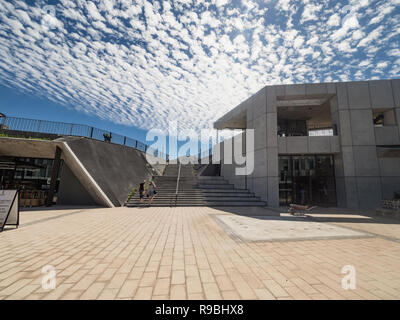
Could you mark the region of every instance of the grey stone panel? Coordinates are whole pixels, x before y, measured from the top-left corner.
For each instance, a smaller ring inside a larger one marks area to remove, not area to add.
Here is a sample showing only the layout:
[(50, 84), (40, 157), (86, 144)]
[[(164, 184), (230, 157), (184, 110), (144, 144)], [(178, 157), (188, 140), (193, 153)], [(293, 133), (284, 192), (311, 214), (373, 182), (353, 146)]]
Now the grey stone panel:
[(267, 146), (270, 147), (276, 147), (278, 142), (277, 141), (277, 113), (267, 113), (267, 119), (266, 117), (267, 123)]
[(379, 176), (379, 165), (375, 146), (354, 146), (353, 149), (354, 154), (355, 172), (355, 176), (365, 176), (363, 177)]
[(346, 198), (347, 204), (346, 206), (349, 208), (358, 208), (359, 206), (358, 201), (357, 182), (355, 177), (345, 177)]
[(372, 110), (350, 110), (350, 114), (352, 134), (353, 145), (375, 145), (374, 124), (373, 126)]
[[(384, 111), (384, 120), (383, 122), (384, 126), (393, 126), (397, 125), (396, 118), (395, 109), (391, 108), (388, 110)], [(376, 109), (374, 110), (378, 110), (380, 109)]]
[(308, 152), (313, 153), (331, 153), (330, 138), (329, 136), (318, 136), (316, 137), (308, 137)]
[(380, 80), (378, 81), (370, 81), (369, 84), (371, 98), (371, 102), (372, 108), (394, 107), (394, 102), (392, 89), (391, 82), (390, 80)]
[(277, 111), (277, 95), (275, 86), (268, 86), (265, 88), (266, 92), (266, 97), (267, 109), (267, 113), (276, 113)]
[(336, 177), (336, 182), (335, 180), (336, 186), (337, 205), (339, 207), (346, 207), (346, 192), (345, 179), (342, 177)]
[(334, 153), (340, 153), (340, 146), (339, 137), (337, 136), (331, 136), (329, 137), (330, 143), (330, 153), (336, 154)]
[(254, 182), (253, 184), (254, 178), (251, 176), (247, 176), (247, 188), (250, 192), (254, 192)]
[(337, 86), (337, 90), (338, 106), (339, 110), (341, 110), (348, 109), (349, 105), (348, 104), (348, 99), (347, 88), (346, 83), (338, 83)]
[(295, 84), (291, 85), (285, 85), (285, 96), (293, 96), (291, 95), (300, 96), (305, 96), (306, 94), (306, 88), (305, 84)]
[(246, 110), (246, 118), (247, 122), (250, 121), (254, 121), (255, 117), (254, 116), (254, 107), (252, 101), (253, 103), (254, 96), (252, 96), (244, 102), (242, 102), (240, 106)]
[(244, 176), (234, 176), (229, 179), (229, 182), (235, 186), (235, 188), (240, 189), (245, 189), (245, 180)]
[(341, 145), (352, 145), (352, 134), (351, 129), (350, 112), (347, 110), (342, 110), (340, 111), (339, 112), (339, 128), (338, 128), (340, 133)]
[(287, 146), (287, 153), (290, 154), (308, 153), (308, 137), (285, 137)]
[(265, 114), (261, 116), (260, 116), (254, 120), (254, 129), (255, 127), (254, 136), (254, 150), (257, 150), (262, 148), (266, 148), (267, 142), (267, 121), (266, 114)]
[(253, 98), (252, 101), (253, 113), (254, 119), (255, 119), (265, 114), (267, 110), (266, 103), (266, 97), (265, 90), (264, 88), (257, 92), (256, 94)]
[(400, 191), (400, 177), (381, 177), (382, 198), (383, 199), (393, 199), (394, 194), (395, 192), (399, 193)]
[(278, 207), (279, 205), (279, 177), (268, 177), (267, 183), (268, 193), (268, 206), (273, 207)]
[(337, 96), (333, 96), (335, 97), (332, 97), (329, 101), (331, 113), (332, 114), (338, 111), (339, 110), (338, 105), (338, 100)]
[(306, 84), (306, 95), (319, 94), (327, 94), (327, 84), (325, 83), (314, 83), (312, 84)]
[(375, 132), (376, 144), (379, 145), (400, 145), (400, 137), (399, 130), (398, 126), (384, 126), (382, 127), (375, 127)]
[(284, 96), (285, 94), (285, 89), (286, 85), (278, 85), (274, 86), (275, 88), (276, 96)]
[(342, 146), (342, 154), (343, 164), (344, 176), (347, 177), (351, 177), (355, 176), (355, 169), (354, 158), (353, 147), (349, 146)]
[(267, 154), (267, 176), (271, 177), (272, 176), (278, 176), (278, 148), (268, 148), (266, 152)]
[(350, 82), (348, 83), (347, 84), (348, 94), (349, 108), (352, 109), (363, 109), (370, 108), (371, 106), (368, 82)]
[(357, 185), (358, 193), (359, 207), (365, 209), (375, 209), (380, 207), (381, 200), (382, 196), (381, 189), (381, 181), (379, 177), (357, 177)]
[(344, 176), (344, 172), (342, 156), (341, 154), (336, 154), (338, 155), (334, 155), (334, 164), (335, 176), (338, 177), (342, 177)]
[[(384, 157), (382, 158), (377, 158), (379, 159), (380, 173), (381, 176), (390, 177), (400, 177), (400, 158), (394, 157)], [(399, 184), (399, 188), (400, 190), (400, 186)]]
[(268, 197), (267, 190), (267, 177), (255, 177), (253, 180), (253, 186), (255, 195), (259, 197), (263, 201), (267, 201)]
[[(400, 79), (396, 79), (391, 81), (393, 93), (394, 101), (397, 108), (400, 108)], [(398, 117), (398, 121), (400, 120)]]
[(285, 153), (283, 154), (287, 153), (287, 149), (286, 147), (287, 141), (286, 143), (287, 139), (284, 137), (278, 137), (278, 149), (279, 153)]
[(265, 149), (256, 150), (254, 154), (254, 172), (253, 176), (256, 177), (263, 177), (267, 176), (267, 149), (263, 148)]
[(335, 83), (327, 83), (327, 93), (330, 94), (337, 94), (337, 84)]
[(254, 129), (254, 121), (251, 119), (247, 118), (247, 119), (246, 129)]
[(234, 176), (233, 169), (234, 171), (234, 165), (222, 164), (221, 165), (221, 175), (227, 178), (228, 179), (233, 176)]

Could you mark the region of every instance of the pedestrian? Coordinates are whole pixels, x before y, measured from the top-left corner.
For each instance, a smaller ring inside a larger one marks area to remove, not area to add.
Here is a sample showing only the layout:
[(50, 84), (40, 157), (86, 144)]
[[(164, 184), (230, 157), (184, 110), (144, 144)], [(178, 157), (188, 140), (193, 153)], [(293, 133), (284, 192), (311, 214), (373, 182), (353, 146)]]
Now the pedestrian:
[(140, 203), (143, 203), (145, 192), (145, 186), (146, 180), (144, 179), (142, 183), (139, 184), (139, 191)]
[(147, 195), (149, 199), (148, 200), (148, 205), (150, 206), (155, 195), (157, 194), (156, 187), (155, 183), (152, 181), (150, 181)]

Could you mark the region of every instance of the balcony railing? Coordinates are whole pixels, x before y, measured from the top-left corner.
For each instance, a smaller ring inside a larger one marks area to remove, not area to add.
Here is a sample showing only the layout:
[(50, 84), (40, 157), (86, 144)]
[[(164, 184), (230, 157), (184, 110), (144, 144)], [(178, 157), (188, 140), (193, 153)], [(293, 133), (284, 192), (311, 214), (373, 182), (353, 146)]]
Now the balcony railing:
[[(13, 117), (8, 117), (0, 116), (0, 128), (2, 132), (16, 131), (28, 133), (39, 133), (44, 135), (73, 136), (84, 137), (102, 141), (109, 142), (134, 148), (141, 151), (152, 151), (147, 145), (137, 140), (108, 131), (86, 125), (51, 121)], [(166, 155), (158, 151), (153, 152), (157, 157), (165, 159)]]

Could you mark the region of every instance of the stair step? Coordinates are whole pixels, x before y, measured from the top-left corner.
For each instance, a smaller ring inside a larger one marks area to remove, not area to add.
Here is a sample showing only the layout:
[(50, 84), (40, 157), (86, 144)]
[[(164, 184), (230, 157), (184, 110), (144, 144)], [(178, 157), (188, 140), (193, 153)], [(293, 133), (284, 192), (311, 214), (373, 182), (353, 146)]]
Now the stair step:
[(200, 180), (224, 180), (224, 177), (222, 176), (197, 176), (197, 179)]
[[(194, 176), (193, 165), (181, 165), (178, 195), (176, 198), (176, 189), (177, 177), (179, 170), (179, 165), (175, 164), (169, 164), (166, 168), (163, 176), (158, 176), (154, 177), (158, 193), (152, 202), (152, 206), (166, 207), (175, 206), (185, 207), (198, 206), (263, 206), (267, 205), (251, 192), (246, 189), (237, 189), (222, 176)], [(126, 205), (130, 207), (146, 206), (148, 198), (145, 197), (143, 203), (140, 203), (139, 194), (136, 194)]]
[(233, 189), (233, 185), (231, 184), (198, 184), (197, 187), (201, 189)]
[[(207, 203), (206, 206), (212, 207), (248, 207), (252, 206), (257, 207), (267, 205), (263, 202), (252, 203), (250, 204), (236, 203), (228, 202), (230, 203), (224, 202), (220, 202), (222, 203)], [(182, 204), (178, 203), (175, 205), (164, 203), (166, 204), (156, 204), (152, 203), (151, 207), (203, 207), (206, 205), (205, 204), (201, 203), (197, 204)], [(127, 207), (138, 207), (142, 206), (145, 207), (148, 205), (140, 204), (139, 205), (133, 204), (127, 204)]]
[(227, 184), (229, 183), (225, 180), (201, 180), (203, 181), (198, 181), (197, 185), (198, 184), (207, 185), (214, 185)]

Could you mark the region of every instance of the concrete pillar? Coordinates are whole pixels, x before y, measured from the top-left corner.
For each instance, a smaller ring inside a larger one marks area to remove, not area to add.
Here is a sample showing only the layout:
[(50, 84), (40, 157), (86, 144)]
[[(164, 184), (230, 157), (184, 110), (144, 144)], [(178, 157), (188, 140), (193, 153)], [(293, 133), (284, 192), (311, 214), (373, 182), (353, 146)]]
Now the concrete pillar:
[(385, 112), (384, 113), (384, 118), (383, 122), (384, 126), (387, 126), (396, 125), (395, 109), (391, 109)]
[(267, 179), (268, 205), (272, 207), (279, 207), (279, 180), (278, 157), (278, 152), (277, 115), (277, 90), (276, 86), (267, 86), (266, 89), (267, 117), (267, 139), (266, 143), (267, 157)]
[(55, 156), (53, 163), (52, 172), (49, 190), (48, 195), (46, 201), (46, 206), (52, 206), (52, 202), (53, 198), (59, 171), (61, 159), (61, 155), (62, 151), (57, 145), (56, 149)]

